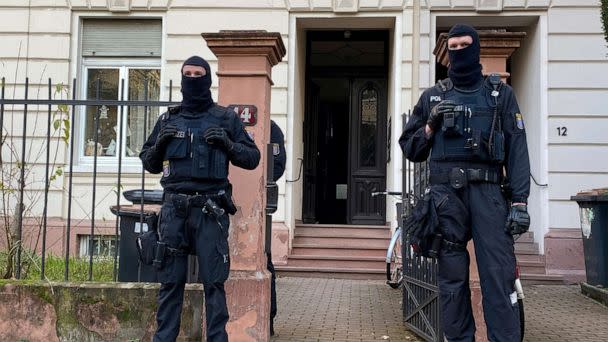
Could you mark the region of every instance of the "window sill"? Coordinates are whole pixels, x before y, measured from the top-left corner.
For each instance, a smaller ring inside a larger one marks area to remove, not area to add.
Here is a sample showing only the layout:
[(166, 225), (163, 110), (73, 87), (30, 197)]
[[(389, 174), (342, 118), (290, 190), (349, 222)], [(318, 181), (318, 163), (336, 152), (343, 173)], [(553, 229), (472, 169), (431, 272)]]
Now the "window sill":
[[(141, 174), (142, 170), (142, 163), (137, 159), (135, 160), (123, 160), (120, 172), (123, 174)], [(114, 159), (110, 161), (98, 160), (97, 167), (97, 172), (107, 174), (118, 174), (118, 161)], [(73, 165), (72, 171), (75, 173), (94, 173), (94, 165), (92, 159), (90, 160), (81, 161), (77, 164)], [(69, 165), (64, 166), (64, 171), (69, 172)]]

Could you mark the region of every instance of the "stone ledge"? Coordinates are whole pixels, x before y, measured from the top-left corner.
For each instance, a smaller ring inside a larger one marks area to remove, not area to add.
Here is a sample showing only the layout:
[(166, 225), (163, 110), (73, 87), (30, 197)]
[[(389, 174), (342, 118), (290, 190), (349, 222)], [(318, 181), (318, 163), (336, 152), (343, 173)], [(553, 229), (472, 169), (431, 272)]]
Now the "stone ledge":
[(581, 290), (582, 294), (595, 300), (608, 307), (608, 289), (593, 286), (583, 282), (581, 285)]
[[(156, 328), (155, 315), (157, 306), (156, 302), (159, 284), (151, 283), (65, 283), (61, 282), (53, 283), (14, 281), (0, 281), (0, 341), (16, 341), (20, 340), (39, 341), (125, 341), (133, 340), (150, 341)], [(204, 295), (201, 284), (189, 284), (186, 288), (179, 341), (203, 341), (202, 327)]]

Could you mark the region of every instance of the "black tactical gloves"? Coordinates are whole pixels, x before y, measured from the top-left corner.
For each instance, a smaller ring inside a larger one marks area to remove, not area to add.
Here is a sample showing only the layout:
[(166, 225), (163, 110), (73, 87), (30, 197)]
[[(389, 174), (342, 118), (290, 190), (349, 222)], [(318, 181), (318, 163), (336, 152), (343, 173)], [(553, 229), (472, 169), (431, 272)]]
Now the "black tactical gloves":
[(234, 147), (234, 143), (228, 136), (227, 132), (223, 128), (217, 127), (213, 127), (208, 129), (204, 132), (204, 137), (208, 143), (218, 145), (224, 148), (228, 151), (232, 151)]
[(164, 152), (165, 149), (168, 144), (175, 135), (177, 132), (177, 127), (171, 124), (166, 124), (168, 125), (163, 125), (160, 130), (156, 140), (155, 146), (154, 146), (157, 151)]
[(505, 229), (509, 234), (513, 235), (517, 235), (522, 234), (528, 231), (530, 224), (530, 217), (527, 211), (527, 205), (521, 204), (517, 205), (513, 205), (510, 210), (507, 220)]
[(444, 114), (448, 113), (453, 111), (456, 106), (456, 103), (450, 100), (444, 100), (433, 107), (430, 113), (428, 118), (427, 123), (434, 132), (441, 124)]

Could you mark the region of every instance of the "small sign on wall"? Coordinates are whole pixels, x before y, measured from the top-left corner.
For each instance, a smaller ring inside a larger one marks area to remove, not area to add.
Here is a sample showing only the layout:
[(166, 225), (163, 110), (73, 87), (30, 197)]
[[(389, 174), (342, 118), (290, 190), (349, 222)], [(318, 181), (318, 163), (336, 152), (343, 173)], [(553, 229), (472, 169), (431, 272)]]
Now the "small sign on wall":
[(239, 104), (232, 104), (227, 107), (231, 109), (238, 115), (245, 126), (253, 126), (257, 124), (257, 108), (255, 105)]
[(477, 11), (502, 11), (503, 7), (503, 0), (477, 0)]
[(341, 199), (339, 200), (347, 199), (347, 184), (336, 184), (336, 199)]
[(109, 3), (109, 10), (112, 12), (129, 12), (130, 10), (130, 4), (131, 0), (110, 0)]

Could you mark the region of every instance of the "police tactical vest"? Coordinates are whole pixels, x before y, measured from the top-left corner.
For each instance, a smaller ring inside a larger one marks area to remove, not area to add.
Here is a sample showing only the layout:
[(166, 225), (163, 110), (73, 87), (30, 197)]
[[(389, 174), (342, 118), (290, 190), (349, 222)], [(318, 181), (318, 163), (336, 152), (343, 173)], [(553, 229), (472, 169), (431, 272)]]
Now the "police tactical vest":
[(169, 110), (162, 119), (162, 125), (172, 124), (176, 126), (178, 131), (166, 148), (163, 160), (163, 174), (162, 181), (173, 183), (179, 181), (206, 180), (215, 181), (228, 178), (228, 158), (224, 150), (220, 147), (207, 143), (204, 137), (204, 132), (208, 129), (214, 127), (220, 127), (224, 120), (224, 113), (219, 109), (212, 107), (205, 112), (195, 116), (184, 115), (175, 110)]
[[(444, 114), (442, 125), (435, 133), (431, 156), (432, 161), (462, 161), (500, 163), (504, 160), (504, 138), (502, 130), (501, 118), (502, 114), (499, 105), (499, 83), (492, 84), (488, 78), (479, 89), (468, 92), (458, 90), (448, 81), (440, 81), (432, 92), (440, 95), (431, 96), (431, 99), (452, 100), (457, 104), (453, 113)], [(431, 103), (431, 109), (440, 102)]]

